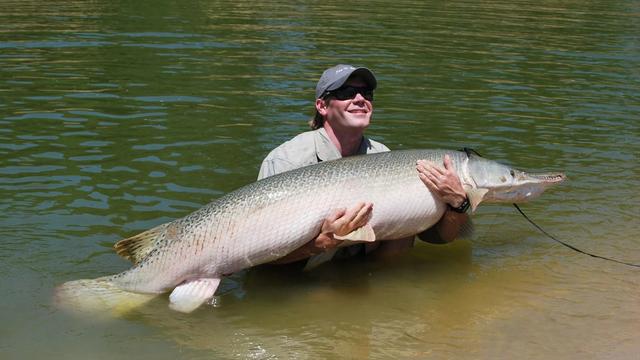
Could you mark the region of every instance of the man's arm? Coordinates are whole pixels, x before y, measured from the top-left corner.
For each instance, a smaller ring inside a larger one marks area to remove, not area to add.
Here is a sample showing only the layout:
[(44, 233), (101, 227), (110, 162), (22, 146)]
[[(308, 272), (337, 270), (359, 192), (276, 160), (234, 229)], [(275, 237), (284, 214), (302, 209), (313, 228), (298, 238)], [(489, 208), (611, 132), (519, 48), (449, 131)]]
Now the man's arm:
[[(444, 169), (431, 162), (419, 161), (416, 168), (420, 179), (431, 192), (453, 208), (457, 208), (462, 205), (466, 198), (466, 194), (449, 156), (446, 154), (443, 160)], [(466, 213), (457, 213), (451, 209), (447, 209), (442, 218), (432, 227), (419, 234), (418, 237), (422, 240), (431, 243), (447, 243), (453, 241), (458, 235), (462, 226), (470, 219)]]
[[(434, 244), (443, 244), (451, 242), (457, 237), (461, 227), (468, 221), (468, 214), (461, 214), (448, 209), (438, 223), (422, 232), (416, 235), (420, 240)], [(414, 236), (395, 240), (383, 241), (377, 241), (373, 243), (366, 244), (366, 253), (371, 252), (376, 259), (385, 259), (392, 258), (412, 248), (414, 243)]]
[(458, 235), (462, 226), (467, 222), (469, 218), (467, 214), (461, 214), (451, 210), (447, 210), (439, 222), (430, 228), (417, 235), (420, 240), (430, 243), (437, 244), (442, 244), (452, 242)]

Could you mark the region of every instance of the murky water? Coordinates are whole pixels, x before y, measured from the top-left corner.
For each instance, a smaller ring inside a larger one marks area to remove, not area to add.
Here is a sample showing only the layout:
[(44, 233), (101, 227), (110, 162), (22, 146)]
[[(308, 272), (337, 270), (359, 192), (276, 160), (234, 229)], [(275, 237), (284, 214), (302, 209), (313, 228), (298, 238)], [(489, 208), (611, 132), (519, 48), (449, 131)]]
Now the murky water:
[(261, 160), (271, 148), (302, 131), (312, 112), (313, 89), (322, 69), (340, 62), (370, 66), (376, 73), (380, 83), (370, 135), (393, 149), (472, 146), (485, 156), (528, 170), (565, 170), (570, 181), (522, 208), (547, 231), (585, 250), (627, 261), (640, 263), (640, 174), (637, 167), (640, 150), (640, 4), (636, 1), (517, 1), (341, 2), (331, 1), (286, 4), (243, 2), (90, 2), (0, 1), (0, 275), (2, 283), (0, 354), (3, 359), (44, 358), (145, 358), (164, 359), (187, 358), (634, 358), (640, 354), (640, 271), (578, 254), (547, 239), (508, 206), (482, 206), (475, 216), (476, 235), (444, 246), (420, 244), (408, 254), (386, 262), (359, 260), (301, 273), (287, 269), (256, 269), (226, 278), (219, 292), (219, 304), (185, 316), (168, 310), (165, 297), (129, 315), (106, 322), (69, 316), (51, 305), (52, 288), (67, 280), (102, 276), (124, 270), (130, 265), (111, 251), (114, 241), (186, 214), (229, 191), (254, 180)]

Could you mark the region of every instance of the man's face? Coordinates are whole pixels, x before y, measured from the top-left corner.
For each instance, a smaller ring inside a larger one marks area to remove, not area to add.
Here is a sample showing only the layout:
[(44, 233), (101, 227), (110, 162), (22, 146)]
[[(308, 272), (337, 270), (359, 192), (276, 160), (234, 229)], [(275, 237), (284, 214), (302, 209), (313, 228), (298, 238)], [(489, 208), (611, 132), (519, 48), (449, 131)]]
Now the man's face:
[[(320, 104), (321, 108), (317, 110), (323, 115), (326, 115), (326, 121), (329, 122), (331, 127), (336, 130), (345, 129), (364, 129), (369, 125), (373, 110), (372, 102), (364, 98), (362, 94), (356, 93), (351, 99), (339, 100), (333, 97), (328, 101), (320, 100), (316, 105)], [(367, 87), (367, 83), (359, 78), (351, 78), (342, 86)]]

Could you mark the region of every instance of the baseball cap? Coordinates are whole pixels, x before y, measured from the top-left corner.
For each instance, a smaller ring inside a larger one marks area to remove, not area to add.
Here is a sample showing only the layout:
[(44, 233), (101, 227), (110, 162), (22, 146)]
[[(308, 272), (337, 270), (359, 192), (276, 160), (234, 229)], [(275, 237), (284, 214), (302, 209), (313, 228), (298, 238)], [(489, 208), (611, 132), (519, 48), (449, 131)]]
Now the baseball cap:
[(351, 65), (339, 64), (324, 71), (318, 82), (316, 89), (316, 99), (319, 99), (326, 91), (338, 89), (344, 84), (351, 75), (357, 75), (361, 76), (371, 89), (375, 89), (377, 86), (377, 81), (373, 73), (368, 69), (364, 67), (355, 67)]

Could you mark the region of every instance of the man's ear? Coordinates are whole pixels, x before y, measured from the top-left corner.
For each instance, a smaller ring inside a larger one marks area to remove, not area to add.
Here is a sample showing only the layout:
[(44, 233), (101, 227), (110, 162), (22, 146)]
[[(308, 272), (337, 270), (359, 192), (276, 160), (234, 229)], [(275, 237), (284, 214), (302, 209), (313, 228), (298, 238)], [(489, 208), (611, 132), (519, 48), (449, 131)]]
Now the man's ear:
[(315, 105), (318, 112), (319, 113), (323, 116), (325, 116), (327, 113), (328, 102), (323, 99), (316, 99), (316, 101)]

